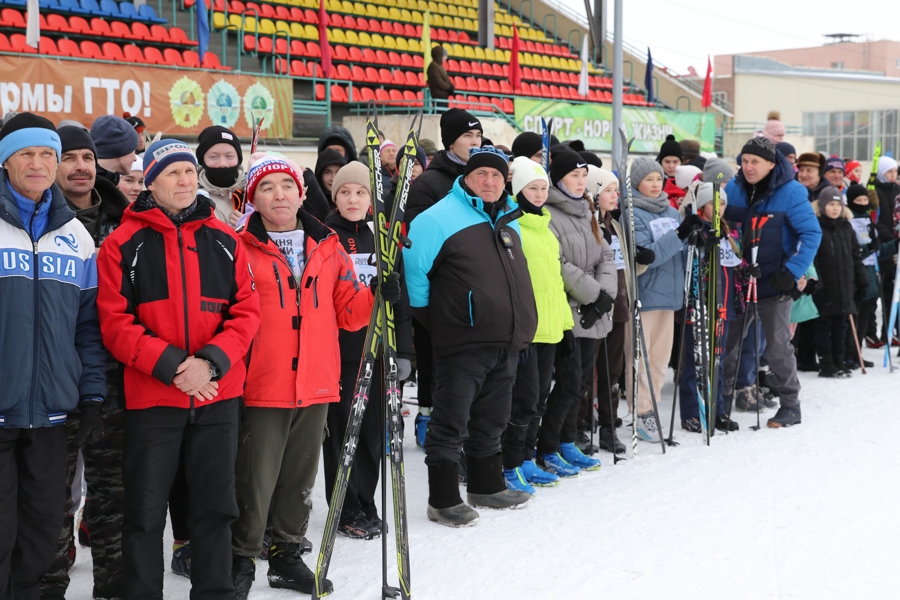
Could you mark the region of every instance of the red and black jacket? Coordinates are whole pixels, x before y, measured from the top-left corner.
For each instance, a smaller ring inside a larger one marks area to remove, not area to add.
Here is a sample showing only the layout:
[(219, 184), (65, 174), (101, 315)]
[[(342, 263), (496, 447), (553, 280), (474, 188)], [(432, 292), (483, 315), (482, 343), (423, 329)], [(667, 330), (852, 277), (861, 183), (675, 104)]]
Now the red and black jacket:
[(242, 396), (246, 373), (244, 359), (260, 323), (260, 305), (246, 255), (233, 230), (215, 217), (212, 201), (199, 195), (197, 209), (178, 226), (157, 207), (147, 208), (142, 196), (126, 210), (120, 226), (107, 237), (99, 252), (98, 265), (99, 277), (98, 306), (104, 343), (111, 353), (125, 365), (124, 383), (127, 409), (140, 409), (158, 406), (194, 408), (194, 400), (172, 384), (178, 365), (191, 355), (213, 362), (219, 371), (217, 401)]

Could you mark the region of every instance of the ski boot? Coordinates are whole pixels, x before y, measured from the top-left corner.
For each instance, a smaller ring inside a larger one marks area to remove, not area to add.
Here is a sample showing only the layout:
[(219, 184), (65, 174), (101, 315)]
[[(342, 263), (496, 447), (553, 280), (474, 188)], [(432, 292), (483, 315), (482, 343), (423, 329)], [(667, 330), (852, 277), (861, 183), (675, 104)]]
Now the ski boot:
[(479, 518), (479, 514), (465, 503), (461, 503), (454, 506), (442, 509), (433, 508), (430, 504), (427, 508), (427, 516), (429, 520), (444, 525), (457, 528), (471, 526), (475, 524)]
[(173, 545), (173, 554), (171, 562), (171, 569), (173, 573), (190, 579), (191, 575), (191, 557), (190, 540), (181, 543), (176, 541)]
[(535, 489), (526, 479), (521, 466), (513, 469), (504, 469), (504, 477), (505, 477), (508, 489), (516, 491), (522, 491), (532, 495), (536, 493)]
[(649, 442), (653, 442), (658, 441), (659, 431), (656, 419), (653, 412), (638, 416), (638, 437), (644, 441)]
[(798, 406), (784, 406), (780, 407), (775, 416), (771, 418), (767, 421), (767, 426), (771, 428), (780, 428), (801, 424), (801, 412), (799, 404)]
[(544, 469), (561, 477), (572, 477), (577, 476), (581, 469), (567, 461), (558, 452), (551, 454), (542, 454), (539, 460), (541, 465)]
[(565, 443), (560, 443), (560, 455), (569, 463), (586, 471), (592, 471), (601, 468), (601, 461), (586, 455), (571, 442)]
[(253, 558), (238, 556), (233, 556), (232, 571), (232, 575), (235, 592), (235, 600), (246, 600), (255, 578), (256, 568), (255, 560)]
[[(315, 587), (315, 575), (303, 561), (300, 552), (299, 544), (291, 543), (277, 543), (271, 545), (269, 551), (269, 567), (267, 575), (269, 586), (278, 589), (288, 589), (298, 591), (307, 594), (311, 594)], [(323, 585), (322, 594), (333, 592), (333, 583), (326, 579)]]
[(546, 487), (552, 487), (558, 485), (559, 477), (553, 473), (544, 470), (537, 466), (533, 460), (527, 460), (522, 463), (521, 469), (526, 481), (535, 486)]
[(683, 430), (693, 433), (701, 433), (703, 429), (699, 418), (691, 418), (687, 419), (683, 419), (681, 423)]

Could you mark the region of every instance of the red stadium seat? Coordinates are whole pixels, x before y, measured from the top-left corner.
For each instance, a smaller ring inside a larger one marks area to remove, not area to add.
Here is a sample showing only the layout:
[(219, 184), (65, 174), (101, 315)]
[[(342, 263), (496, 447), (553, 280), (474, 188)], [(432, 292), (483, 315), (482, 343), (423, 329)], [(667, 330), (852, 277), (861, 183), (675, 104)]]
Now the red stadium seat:
[(350, 79), (355, 82), (366, 82), (368, 81), (363, 67), (358, 65), (354, 65), (351, 70), (351, 75)]
[(131, 40), (135, 39), (132, 31), (126, 23), (119, 21), (111, 21), (109, 25), (110, 32), (109, 36), (115, 38), (123, 40)]
[(376, 84), (382, 83), (379, 76), (378, 71), (373, 67), (366, 67), (364, 71), (365, 73), (365, 81), (369, 83)]
[(122, 49), (125, 60), (129, 62), (140, 63), (147, 63), (146, 59), (140, 47), (133, 44), (126, 44)]
[(306, 44), (301, 40), (291, 40), (290, 49), (290, 53), (291, 57), (307, 56), (307, 49)]
[(133, 62), (126, 59), (123, 54), (122, 49), (118, 44), (111, 42), (103, 42), (102, 46), (103, 58), (106, 60), (110, 60), (118, 62)]
[(222, 65), (218, 56), (215, 52), (205, 52), (202, 63), (202, 67), (206, 69), (210, 69), (226, 71), (231, 71), (233, 68)]
[(343, 103), (347, 103), (349, 100), (346, 90), (342, 86), (338, 85), (331, 85), (331, 98), (332, 102)]
[(59, 40), (58, 41), (58, 48), (61, 55), (78, 58), (82, 58), (82, 54), (76, 42), (69, 39), (64, 38)]
[(163, 56), (167, 64), (174, 66), (184, 66), (183, 58), (180, 51), (174, 48), (165, 48), (163, 51)]
[(71, 16), (69, 19), (69, 28), (72, 33), (87, 34), (91, 33), (91, 28), (87, 21), (84, 17), (78, 16)]
[(300, 60), (292, 60), (291, 65), (290, 74), (295, 77), (301, 77), (306, 78), (310, 77), (310, 75), (306, 65)]
[(286, 56), (288, 53), (288, 42), (287, 38), (283, 37), (276, 37), (274, 46), (273, 53), (280, 56)]
[(349, 60), (352, 62), (365, 62), (363, 56), (362, 50), (356, 46), (349, 46)]
[(335, 78), (343, 80), (352, 80), (352, 74), (350, 69), (348, 65), (344, 64), (337, 64), (335, 72), (336, 70)]
[(184, 50), (182, 54), (185, 66), (193, 68), (200, 68), (200, 60), (199, 55), (196, 51), (190, 50)]
[(364, 88), (359, 88), (360, 96), (357, 101), (363, 102), (367, 102), (371, 100), (375, 100), (375, 94), (372, 89), (367, 87), (362, 87)]
[(144, 50), (145, 61), (150, 64), (161, 65), (166, 65), (167, 63), (164, 59), (162, 52), (157, 48), (153, 46), (147, 46)]
[(325, 101), (326, 97), (325, 87), (324, 84), (318, 83), (315, 86), (315, 101)]
[(150, 39), (159, 42), (170, 44), (174, 43), (168, 30), (163, 26), (159, 24), (152, 24), (150, 27)]
[(258, 54), (273, 54), (273, 46), (272, 39), (269, 37), (260, 36), (258, 40), (258, 44), (256, 50)]
[(390, 102), (390, 97), (387, 91), (381, 88), (375, 89), (375, 97), (378, 102)]
[[(155, 41), (149, 29), (146, 24), (135, 20), (132, 24), (132, 31), (133, 39), (147, 41)], [(164, 40), (159, 41), (167, 41), (168, 37)]]
[(46, 23), (42, 25), (42, 30), (57, 32), (67, 33), (71, 32), (69, 23), (63, 15), (57, 14), (48, 14), (46, 17)]
[(106, 56), (97, 43), (91, 40), (84, 40), (80, 42), (81, 53), (84, 58), (98, 60), (105, 60)]
[(243, 50), (245, 54), (252, 54), (257, 51), (256, 40), (255, 36), (250, 34), (244, 34), (244, 41)]
[(58, 49), (54, 40), (46, 36), (40, 36), (39, 41), (39, 53), (41, 54), (53, 56), (59, 56), (60, 54)]
[(3, 8), (0, 12), (0, 20), (4, 25), (4, 26), (21, 29), (26, 29), (26, 23), (23, 13), (11, 8)]
[(342, 45), (336, 45), (332, 47), (333, 53), (333, 59), (337, 61), (350, 61), (349, 53), (347, 47)]
[(189, 40), (185, 31), (178, 27), (170, 27), (168, 30), (170, 40), (174, 44), (197, 46), (198, 42), (194, 40)]

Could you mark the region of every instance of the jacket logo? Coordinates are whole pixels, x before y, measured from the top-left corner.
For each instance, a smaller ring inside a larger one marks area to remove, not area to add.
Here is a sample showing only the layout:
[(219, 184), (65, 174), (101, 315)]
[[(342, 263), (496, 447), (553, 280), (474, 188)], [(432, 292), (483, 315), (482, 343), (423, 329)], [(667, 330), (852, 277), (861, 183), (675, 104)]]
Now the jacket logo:
[(228, 303), (220, 302), (200, 300), (200, 312), (218, 313), (222, 313), (226, 311), (228, 307)]
[(59, 235), (55, 237), (55, 242), (58, 247), (60, 247), (64, 244), (68, 247), (74, 252), (78, 252), (78, 245), (74, 234), (70, 233), (67, 237)]

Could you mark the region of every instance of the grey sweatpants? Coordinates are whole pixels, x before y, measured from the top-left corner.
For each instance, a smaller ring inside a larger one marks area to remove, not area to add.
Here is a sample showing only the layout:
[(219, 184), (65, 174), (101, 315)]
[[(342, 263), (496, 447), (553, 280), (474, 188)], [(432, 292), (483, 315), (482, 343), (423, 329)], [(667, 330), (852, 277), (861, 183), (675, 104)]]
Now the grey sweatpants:
[[(766, 356), (770, 370), (777, 388), (782, 406), (799, 406), (800, 383), (797, 376), (796, 361), (793, 347), (791, 343), (790, 316), (793, 300), (789, 297), (780, 296), (758, 300), (757, 307), (767, 345)], [(752, 319), (741, 316), (728, 328), (724, 359), (724, 389), (726, 394), (730, 394), (734, 385), (738, 364), (738, 351), (752, 324)], [(748, 305), (746, 310), (753, 311), (753, 307)], [(738, 324), (743, 323), (743, 328)]]

